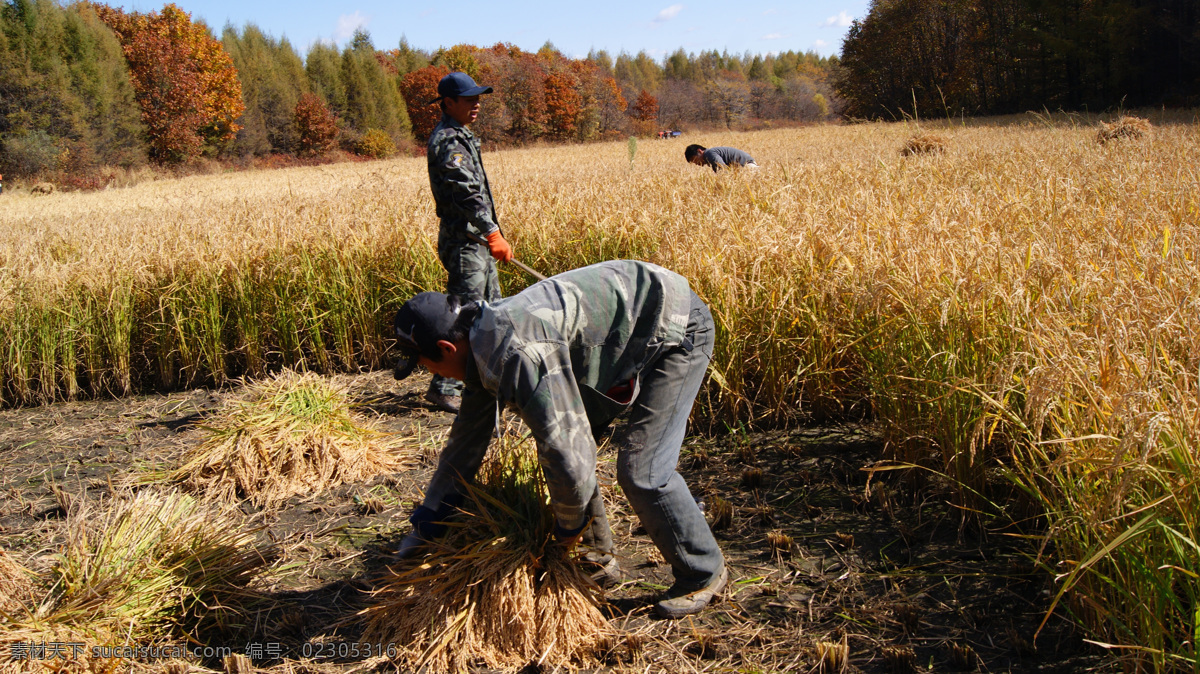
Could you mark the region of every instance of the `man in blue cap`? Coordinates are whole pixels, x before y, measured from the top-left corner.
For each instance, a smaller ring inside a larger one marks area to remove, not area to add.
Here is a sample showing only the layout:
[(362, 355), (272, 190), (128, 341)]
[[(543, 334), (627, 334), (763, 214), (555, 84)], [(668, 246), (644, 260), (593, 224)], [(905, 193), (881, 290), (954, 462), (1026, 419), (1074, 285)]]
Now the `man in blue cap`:
[(495, 302), (462, 302), (458, 297), (432, 292), (418, 294), (403, 305), (393, 321), (399, 353), (396, 378), (405, 378), (418, 366), (466, 381), (461, 412), (454, 421), (422, 502), (410, 519), (413, 529), (399, 545), (399, 558), (423, 556), (429, 543), (443, 535), (465, 499), (464, 485), (475, 478), (498, 424), (497, 405), (514, 410), (533, 435), (555, 518), (554, 537), (568, 549), (584, 544), (583, 558), (596, 581), (606, 585), (622, 577), (597, 477), (597, 439), (622, 414), (628, 415), (613, 439), (618, 484), (653, 542), (671, 566), (676, 581), (654, 608), (664, 618), (680, 618), (703, 610), (726, 586), (729, 575), (721, 550), (677, 466), (692, 407), (713, 355), (715, 330), (711, 312), (684, 277), (651, 263), (619, 259), (573, 270), (534, 284), (515, 296)]
[[(512, 249), (500, 231), (490, 188), (480, 155), (480, 142), (467, 127), (478, 117), (480, 95), (493, 93), (491, 87), (480, 86), (465, 72), (453, 72), (442, 78), (438, 85), (438, 98), (444, 115), (428, 140), (427, 157), (429, 177), (439, 219), (438, 255), (448, 273), (447, 293), (469, 301), (495, 301), (501, 298), (495, 261), (510, 261), (513, 257)], [(426, 394), (428, 400), (441, 410), (458, 413), (463, 386), (461, 381), (435, 375)]]

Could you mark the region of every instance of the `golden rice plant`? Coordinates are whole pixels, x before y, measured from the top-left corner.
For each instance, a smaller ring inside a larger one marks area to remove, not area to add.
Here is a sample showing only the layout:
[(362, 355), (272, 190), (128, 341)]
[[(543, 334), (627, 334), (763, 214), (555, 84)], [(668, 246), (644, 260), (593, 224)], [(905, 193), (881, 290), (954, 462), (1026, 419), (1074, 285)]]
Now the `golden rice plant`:
[(600, 589), (562, 547), (552, 542), (553, 518), (547, 491), (532, 448), (528, 444), (502, 446), (484, 464), (459, 517), (423, 560), (398, 565), (375, 593), (374, 603), (365, 610), (365, 640), (399, 646), (392, 663), (406, 671), (466, 672), (478, 664), (504, 671), (517, 671), (533, 663), (545, 667), (577, 667), (595, 663), (598, 653), (613, 643), (613, 632), (599, 608), (603, 603)]
[[(270, 562), (273, 551), (256, 545), (254, 531), (245, 528), (236, 511), (217, 509), (178, 492), (144, 491), (115, 499), (104, 507), (86, 506), (69, 515), (67, 539), (52, 568), (47, 595), (23, 616), (12, 616), (0, 638), (7, 652), (16, 644), (63, 642), (82, 644), (82, 650), (71, 653), (64, 666), (84, 670), (105, 660), (91, 661), (92, 646), (162, 646), (210, 632), (239, 628), (256, 596), (248, 587)], [(121, 660), (110, 661), (108, 666), (121, 667)], [(21, 663), (9, 663), (19, 670)]]
[(1123, 115), (1116, 120), (1108, 123), (1100, 122), (1096, 140), (1102, 145), (1114, 140), (1125, 139), (1138, 140), (1150, 134), (1152, 130), (1152, 126), (1148, 119), (1134, 116)]
[(183, 465), (172, 473), (172, 479), (226, 502), (245, 498), (260, 506), (274, 506), (295, 495), (312, 496), (333, 487), (412, 467), (419, 459), (417, 451), (376, 428), (375, 423), (354, 411), (346, 388), (313, 373), (300, 374), (287, 369), (277, 375), (246, 384), (243, 394), (227, 403), (204, 427), (207, 438), (184, 455)]

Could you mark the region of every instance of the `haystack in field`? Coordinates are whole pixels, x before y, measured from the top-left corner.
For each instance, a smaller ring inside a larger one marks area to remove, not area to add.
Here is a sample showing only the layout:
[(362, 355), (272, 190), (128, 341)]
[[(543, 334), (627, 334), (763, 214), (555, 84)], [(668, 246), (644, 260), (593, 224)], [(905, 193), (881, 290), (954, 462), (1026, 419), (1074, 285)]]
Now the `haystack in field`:
[(313, 495), (331, 487), (413, 467), (420, 460), (416, 451), (401, 446), (367, 419), (353, 412), (346, 390), (317, 375), (285, 371), (275, 377), (248, 384), (243, 395), (225, 406), (206, 428), (209, 437), (186, 456), (184, 463), (171, 477), (194, 489), (228, 502), (245, 497), (260, 506), (274, 506), (294, 495)]
[(1101, 122), (1096, 141), (1103, 145), (1112, 140), (1125, 139), (1137, 140), (1149, 135), (1152, 130), (1152, 126), (1148, 119), (1132, 116), (1122, 116), (1115, 121), (1110, 123)]
[(904, 156), (931, 154), (939, 154), (945, 151), (946, 142), (942, 137), (931, 134), (922, 134), (909, 138), (899, 153)]
[[(0, 647), (9, 652), (26, 644), (69, 643), (78, 645), (49, 662), (66, 671), (102, 671), (123, 669), (125, 647), (179, 648), (189, 638), (212, 629), (225, 629), (242, 622), (255, 595), (246, 587), (269, 563), (272, 553), (255, 545), (254, 531), (243, 529), (241, 518), (233, 511), (217, 509), (178, 492), (164, 494), (146, 491), (117, 499), (102, 511), (87, 507), (69, 516), (67, 540), (52, 569), (49, 594), (24, 616), (13, 616), (0, 634)], [(115, 649), (108, 657), (92, 658), (93, 647)], [(6, 669), (19, 672), (20, 661)], [(46, 664), (25, 660), (24, 665)]]
[(587, 666), (612, 642), (614, 632), (599, 609), (603, 602), (601, 591), (564, 549), (552, 541), (553, 518), (541, 473), (529, 448), (523, 452), (507, 448), (486, 462), (458, 520), (423, 560), (398, 565), (376, 594), (376, 603), (364, 611), (366, 622), (365, 641), (398, 645), (392, 661), (401, 671), (466, 672), (475, 665), (512, 672), (536, 662), (544, 668)]

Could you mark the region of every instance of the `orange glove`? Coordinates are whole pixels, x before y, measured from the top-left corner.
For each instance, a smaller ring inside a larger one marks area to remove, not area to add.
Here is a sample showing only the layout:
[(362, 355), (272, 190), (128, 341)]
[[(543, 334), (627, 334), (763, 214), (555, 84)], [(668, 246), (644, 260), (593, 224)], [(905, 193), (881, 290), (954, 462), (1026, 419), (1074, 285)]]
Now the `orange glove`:
[(487, 235), (486, 238), (490, 253), (497, 261), (506, 262), (511, 261), (514, 257), (511, 246), (504, 238), (498, 229)]

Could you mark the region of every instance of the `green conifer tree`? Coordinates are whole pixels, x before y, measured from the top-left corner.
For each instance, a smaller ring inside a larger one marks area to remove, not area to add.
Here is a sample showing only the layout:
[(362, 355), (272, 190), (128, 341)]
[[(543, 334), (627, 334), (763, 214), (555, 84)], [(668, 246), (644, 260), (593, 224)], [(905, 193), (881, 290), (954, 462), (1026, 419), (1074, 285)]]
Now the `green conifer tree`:
[(117, 40), (86, 4), (62, 7), (51, 0), (14, 0), (0, 6), (0, 172), (32, 174), (53, 170), (82, 173), (98, 163), (132, 164), (144, 160), (146, 147), (124, 57)]
[(342, 81), (341, 59), (337, 47), (317, 42), (310, 47), (305, 59), (305, 70), (311, 91), (322, 98), (331, 111), (344, 119), (347, 109), (346, 89)]
[(411, 138), (411, 126), (404, 103), (396, 84), (395, 78), (386, 73), (379, 61), (368, 34), (361, 30), (356, 32), (349, 45), (343, 52), (341, 60), (341, 74), (346, 96), (346, 111), (343, 119), (360, 134), (365, 134), (372, 129), (382, 130), (396, 142)]
[(242, 83), (243, 98), (246, 108), (242, 121), (243, 127), (234, 146), (236, 152), (243, 155), (295, 151), (298, 138), (294, 122), (294, 111), (300, 96), (306, 91), (307, 81), (299, 57), (285, 40), (281, 42), (265, 35), (254, 24), (248, 24), (239, 36), (234, 28), (226, 27), (222, 41), (233, 59)]

